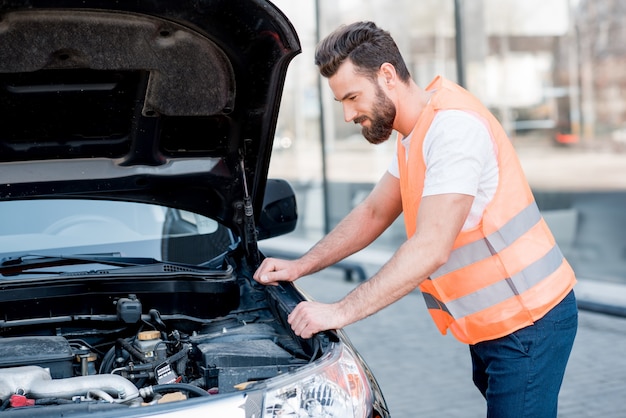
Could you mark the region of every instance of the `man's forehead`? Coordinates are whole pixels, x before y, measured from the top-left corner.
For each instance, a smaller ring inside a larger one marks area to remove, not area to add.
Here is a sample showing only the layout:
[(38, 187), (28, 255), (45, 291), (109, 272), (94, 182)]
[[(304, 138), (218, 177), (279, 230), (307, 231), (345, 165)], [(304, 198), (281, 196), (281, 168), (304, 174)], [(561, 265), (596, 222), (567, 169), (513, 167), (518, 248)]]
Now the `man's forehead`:
[(335, 96), (335, 100), (341, 101), (344, 100), (350, 96), (361, 92), (366, 88), (371, 85), (371, 80), (361, 73), (357, 71), (352, 61), (346, 60), (338, 69), (336, 73), (328, 79), (329, 84)]

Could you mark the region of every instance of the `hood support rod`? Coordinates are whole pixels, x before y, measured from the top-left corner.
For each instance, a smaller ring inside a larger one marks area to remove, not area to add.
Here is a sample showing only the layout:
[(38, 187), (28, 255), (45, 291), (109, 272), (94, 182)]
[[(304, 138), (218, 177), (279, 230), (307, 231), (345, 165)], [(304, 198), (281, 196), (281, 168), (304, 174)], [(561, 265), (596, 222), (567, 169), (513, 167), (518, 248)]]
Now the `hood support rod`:
[(244, 191), (244, 220), (243, 218), (244, 226), (244, 241), (249, 262), (256, 268), (260, 265), (260, 260), (257, 239), (257, 233), (254, 218), (254, 211), (251, 198), (249, 192), (246, 177), (245, 167), (243, 157), (240, 161)]

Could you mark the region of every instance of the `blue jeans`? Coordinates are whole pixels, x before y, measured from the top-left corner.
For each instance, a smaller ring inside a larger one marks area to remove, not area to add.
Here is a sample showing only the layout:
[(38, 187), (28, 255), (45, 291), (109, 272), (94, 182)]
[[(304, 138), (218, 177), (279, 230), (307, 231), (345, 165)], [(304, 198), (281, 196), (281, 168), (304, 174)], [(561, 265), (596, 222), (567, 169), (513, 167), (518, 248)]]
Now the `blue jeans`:
[(578, 320), (578, 311), (573, 290), (560, 303), (534, 324), (501, 338), (483, 342), (470, 346), (473, 369), (473, 381), (487, 401), (487, 418), (523, 418), (553, 418), (557, 416), (558, 396), (567, 363), (577, 330)]

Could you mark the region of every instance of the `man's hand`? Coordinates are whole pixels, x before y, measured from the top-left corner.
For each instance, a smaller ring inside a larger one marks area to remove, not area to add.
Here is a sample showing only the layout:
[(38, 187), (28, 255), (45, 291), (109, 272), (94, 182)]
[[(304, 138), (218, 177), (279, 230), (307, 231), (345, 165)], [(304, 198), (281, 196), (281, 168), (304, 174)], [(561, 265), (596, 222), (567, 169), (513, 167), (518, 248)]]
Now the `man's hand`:
[(269, 285), (275, 285), (281, 281), (294, 281), (300, 277), (299, 268), (298, 269), (299, 263), (297, 260), (287, 260), (272, 258), (265, 258), (253, 276), (254, 280), (262, 284)]
[(312, 301), (300, 302), (288, 317), (288, 321), (296, 335), (306, 338), (310, 338), (315, 334), (321, 331), (332, 329), (341, 329), (344, 325), (342, 315), (338, 304), (329, 304)]

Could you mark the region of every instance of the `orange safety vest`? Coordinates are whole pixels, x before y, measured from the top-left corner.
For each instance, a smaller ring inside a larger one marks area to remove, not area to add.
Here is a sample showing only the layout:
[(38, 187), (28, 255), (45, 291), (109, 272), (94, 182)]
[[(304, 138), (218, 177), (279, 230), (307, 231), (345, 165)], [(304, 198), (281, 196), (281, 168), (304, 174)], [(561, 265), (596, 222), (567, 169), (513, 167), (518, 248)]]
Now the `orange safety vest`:
[(573, 270), (564, 258), (537, 206), (513, 147), (502, 127), (491, 113), (474, 97), (463, 88), (441, 77), (436, 77), (426, 89), (433, 92), (431, 99), (420, 115), (412, 134), (408, 158), (399, 136), (397, 146), (402, 200), (407, 236), (411, 237), (415, 233), (417, 215), (424, 185), (426, 166), (423, 156), (423, 141), (437, 110), (454, 109), (470, 112), (483, 121), (496, 145), (499, 170), (499, 183), (493, 199), (485, 208), (481, 222), (476, 227), (459, 232), (447, 262), (420, 284), (429, 312), (441, 333), (446, 334), (448, 328), (459, 341), (472, 344), (501, 337), (534, 323), (562, 300), (573, 288), (576, 281)]

